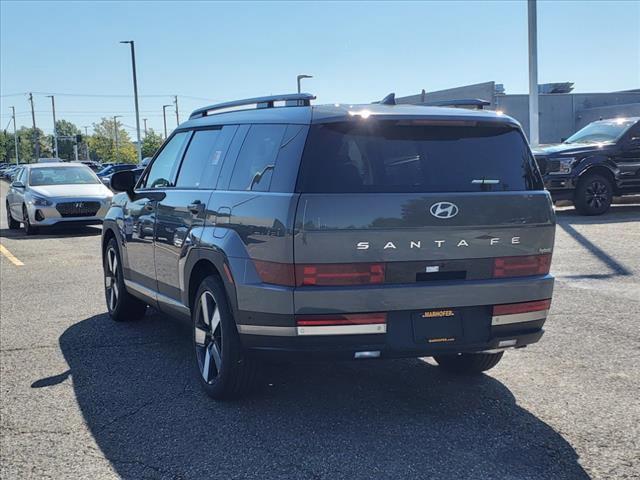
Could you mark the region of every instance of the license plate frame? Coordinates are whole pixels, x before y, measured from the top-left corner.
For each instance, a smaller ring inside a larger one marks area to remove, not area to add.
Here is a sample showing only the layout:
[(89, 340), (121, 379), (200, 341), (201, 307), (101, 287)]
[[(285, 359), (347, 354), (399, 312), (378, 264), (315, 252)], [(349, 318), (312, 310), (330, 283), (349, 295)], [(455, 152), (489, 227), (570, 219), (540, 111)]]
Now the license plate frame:
[(412, 322), (414, 341), (419, 344), (425, 344), (436, 345), (456, 343), (462, 340), (464, 334), (462, 314), (460, 310), (453, 308), (440, 308), (438, 309), (431, 309), (414, 312), (412, 315)]

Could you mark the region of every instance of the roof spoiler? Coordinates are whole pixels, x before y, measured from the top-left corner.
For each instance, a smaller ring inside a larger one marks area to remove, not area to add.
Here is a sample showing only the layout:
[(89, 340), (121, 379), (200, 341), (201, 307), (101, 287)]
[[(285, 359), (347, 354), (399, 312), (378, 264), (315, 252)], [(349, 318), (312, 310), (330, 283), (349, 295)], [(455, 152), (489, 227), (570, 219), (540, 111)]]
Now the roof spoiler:
[(241, 107), (255, 106), (256, 109), (269, 108), (273, 108), (276, 102), (284, 102), (284, 106), (310, 106), (310, 101), (316, 98), (314, 95), (307, 93), (297, 93), (295, 94), (285, 94), (269, 96), (251, 98), (226, 102), (207, 106), (193, 111), (189, 118), (191, 119), (204, 117), (212, 114), (223, 113), (230, 111), (242, 109)]
[(443, 107), (447, 106), (454, 107), (474, 107), (480, 110), (487, 106), (491, 105), (491, 102), (482, 99), (476, 98), (471, 98), (467, 99), (460, 99), (441, 101), (431, 102), (427, 102), (422, 105), (429, 106), (438, 106)]

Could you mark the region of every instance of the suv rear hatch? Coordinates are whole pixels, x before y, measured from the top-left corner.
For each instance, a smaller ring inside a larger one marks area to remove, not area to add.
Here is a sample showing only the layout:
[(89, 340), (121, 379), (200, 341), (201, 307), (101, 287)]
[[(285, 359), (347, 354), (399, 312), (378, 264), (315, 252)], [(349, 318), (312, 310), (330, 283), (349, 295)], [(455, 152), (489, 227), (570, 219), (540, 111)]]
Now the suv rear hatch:
[(541, 178), (522, 132), (512, 124), (496, 122), (429, 120), (386, 121), (370, 119), (312, 125), (303, 156), (297, 187), (300, 197), (297, 209), (294, 254), (297, 287), (465, 281), (547, 274), (554, 240), (555, 220), (550, 197), (543, 189)]

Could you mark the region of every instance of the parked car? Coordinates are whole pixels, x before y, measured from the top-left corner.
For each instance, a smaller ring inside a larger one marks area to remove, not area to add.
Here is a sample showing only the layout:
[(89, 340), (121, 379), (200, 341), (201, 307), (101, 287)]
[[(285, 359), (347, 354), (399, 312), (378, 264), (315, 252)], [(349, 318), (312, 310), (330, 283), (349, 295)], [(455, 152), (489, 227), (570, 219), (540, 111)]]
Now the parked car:
[(6, 197), (7, 220), (10, 229), (19, 229), (22, 222), (26, 235), (36, 234), (39, 227), (63, 223), (68, 224), (100, 224), (110, 205), (113, 193), (103, 185), (93, 171), (86, 166), (79, 163), (68, 163), (44, 163), (32, 164), (20, 167)]
[(97, 172), (98, 177), (105, 177), (111, 175), (116, 172), (126, 170), (132, 170), (139, 167), (134, 164), (115, 164), (111, 165), (105, 167)]
[(48, 157), (46, 158), (39, 158), (37, 159), (37, 163), (56, 163), (63, 162), (63, 160), (59, 158)]
[(95, 172), (101, 171), (104, 167), (98, 162), (90, 160), (84, 160), (79, 162), (87, 166), (92, 170)]
[[(111, 180), (112, 177), (114, 173), (112, 173), (112, 174), (100, 177), (104, 185), (110, 188)], [(134, 177), (136, 181), (139, 179), (142, 174), (144, 170), (144, 168), (135, 168), (131, 170), (134, 174)]]
[(261, 357), (335, 358), (354, 359), (432, 356), (446, 372), (478, 373), (496, 366), (507, 348), (522, 347), (539, 341), (550, 306), (554, 280), (549, 274), (555, 231), (553, 206), (518, 122), (490, 111), (398, 105), (388, 96), (380, 105), (310, 106), (310, 94), (294, 94), (225, 103), (197, 110), (175, 130), (136, 184), (132, 171), (114, 173), (110, 183), (117, 193), (103, 223), (102, 247), (107, 309), (114, 321), (128, 321), (141, 317), (149, 304), (170, 315), (191, 319), (194, 359), (202, 388), (215, 399), (237, 396), (250, 387)]
[(13, 176), (20, 167), (15, 165), (7, 168), (2, 171), (2, 178), (11, 181)]
[(601, 120), (590, 123), (560, 144), (541, 147), (534, 152), (547, 189), (550, 191), (554, 200), (569, 200), (573, 202), (577, 211), (584, 215), (599, 215), (605, 213), (611, 205), (612, 197), (640, 193), (640, 117)]

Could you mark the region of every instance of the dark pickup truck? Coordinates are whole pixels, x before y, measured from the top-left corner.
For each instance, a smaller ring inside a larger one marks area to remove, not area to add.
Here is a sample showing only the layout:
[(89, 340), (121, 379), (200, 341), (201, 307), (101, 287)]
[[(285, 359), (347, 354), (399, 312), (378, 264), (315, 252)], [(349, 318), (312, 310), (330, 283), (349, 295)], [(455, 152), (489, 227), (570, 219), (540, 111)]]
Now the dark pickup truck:
[(550, 192), (554, 200), (571, 200), (578, 212), (584, 215), (600, 215), (608, 210), (612, 201), (612, 197), (640, 193), (640, 117), (601, 120), (590, 123), (560, 144), (539, 147), (534, 153), (546, 187)]

